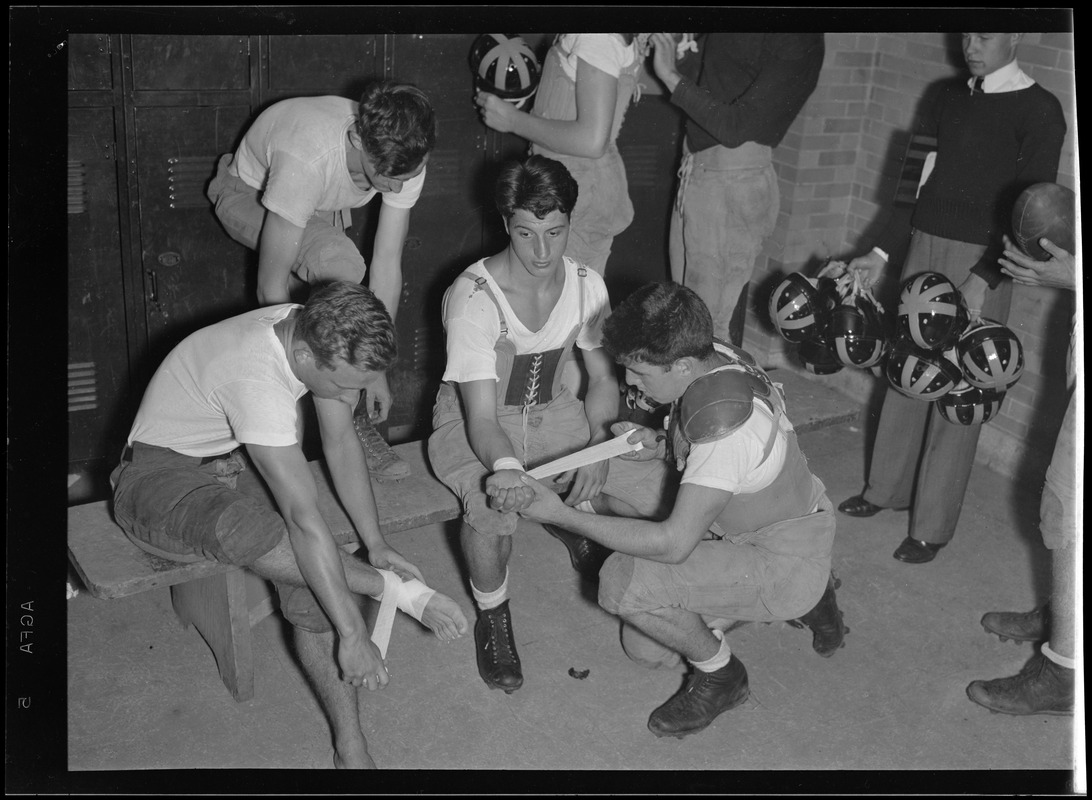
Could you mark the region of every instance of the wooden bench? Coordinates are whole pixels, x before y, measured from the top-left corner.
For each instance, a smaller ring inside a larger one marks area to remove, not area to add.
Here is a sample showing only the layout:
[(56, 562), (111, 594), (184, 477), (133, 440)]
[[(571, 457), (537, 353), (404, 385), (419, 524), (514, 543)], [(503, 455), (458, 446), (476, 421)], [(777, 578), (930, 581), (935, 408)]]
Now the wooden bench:
[[(184, 625), (194, 625), (213, 651), (221, 678), (237, 701), (246, 701), (254, 696), (254, 670), (250, 629), (274, 610), (274, 598), (265, 581), (246, 569), (210, 561), (180, 563), (149, 554), (132, 544), (113, 520), (107, 500), (68, 508), (68, 556), (87, 590), (96, 598), (118, 598), (169, 586), (174, 610)], [(412, 475), (398, 482), (373, 482), (379, 519), (385, 535), (455, 518), (461, 513), (457, 497), (433, 477), (426, 463), (424, 441), (394, 446), (394, 450), (411, 466)], [(353, 527), (333, 491), (323, 463), (311, 462), (319, 493), (319, 508), (340, 545), (357, 541)]]
[[(90, 594), (108, 600), (155, 589), (170, 587), (173, 608), (184, 625), (194, 625), (213, 651), (221, 678), (238, 702), (254, 696), (254, 669), (250, 629), (274, 610), (274, 599), (265, 581), (246, 569), (209, 561), (182, 563), (156, 557), (133, 545), (113, 521), (107, 501), (75, 506), (68, 508), (68, 557)], [(398, 482), (373, 482), (380, 522), (385, 535), (455, 518), (461, 513), (456, 497), (432, 475), (426, 461), (424, 441), (395, 445), (394, 450), (412, 467), (412, 475)], [(789, 369), (771, 370), (771, 377), (785, 388), (795, 428), (801, 433), (851, 421), (860, 413), (857, 404), (836, 391)], [(310, 463), (318, 485), (320, 510), (340, 544), (355, 542), (357, 537), (333, 490), (322, 462)]]

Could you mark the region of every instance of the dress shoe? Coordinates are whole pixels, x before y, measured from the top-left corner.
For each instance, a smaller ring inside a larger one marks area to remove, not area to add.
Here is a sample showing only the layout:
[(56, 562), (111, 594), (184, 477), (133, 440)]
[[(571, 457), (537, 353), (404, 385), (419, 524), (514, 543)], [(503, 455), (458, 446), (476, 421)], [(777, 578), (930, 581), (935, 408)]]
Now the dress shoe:
[(710, 725), (718, 715), (743, 703), (749, 697), (749, 687), (746, 669), (736, 656), (731, 656), (728, 664), (713, 672), (703, 672), (695, 668), (682, 689), (664, 704), (653, 711), (648, 722), (648, 729), (658, 737), (672, 736), (679, 738), (701, 731)]
[(844, 637), (849, 631), (843, 620), (843, 613), (837, 606), (835, 590), (842, 582), (831, 576), (823, 596), (812, 610), (797, 620), (789, 621), (796, 627), (808, 626), (813, 632), (813, 648), (821, 657), (830, 657), (839, 649), (845, 646)]
[[(862, 495), (856, 495), (844, 501), (838, 506), (838, 510), (848, 515), (856, 517), (870, 517), (886, 508), (876, 505), (864, 499)], [(906, 507), (892, 510), (906, 510)]]
[(543, 527), (548, 533), (561, 541), (568, 550), (573, 568), (583, 575), (593, 579), (597, 577), (603, 564), (613, 551), (583, 536), (568, 531), (548, 523), (543, 523)]
[(1040, 642), (1048, 639), (1050, 626), (1050, 606), (1049, 602), (1032, 611), (1024, 613), (1014, 612), (990, 612), (984, 615), (981, 622), (986, 631), (997, 635), (1003, 643), (1011, 639), (1018, 642)]
[(477, 620), (474, 631), (478, 669), (483, 680), (491, 689), (498, 688), (510, 694), (522, 686), (523, 680), (520, 661), (514, 642), (509, 603), (506, 599), (502, 604), (492, 609), (481, 611)]
[(991, 712), (1018, 715), (1046, 714), (1051, 715), (1070, 715), (1074, 714), (1075, 671), (1057, 664), (1038, 651), (1017, 676), (988, 680), (977, 680), (970, 683), (966, 690), (968, 697), (974, 702), (988, 708)]
[(906, 537), (893, 554), (894, 558), (905, 563), (918, 564), (928, 563), (934, 559), (937, 553), (947, 543), (936, 544)]

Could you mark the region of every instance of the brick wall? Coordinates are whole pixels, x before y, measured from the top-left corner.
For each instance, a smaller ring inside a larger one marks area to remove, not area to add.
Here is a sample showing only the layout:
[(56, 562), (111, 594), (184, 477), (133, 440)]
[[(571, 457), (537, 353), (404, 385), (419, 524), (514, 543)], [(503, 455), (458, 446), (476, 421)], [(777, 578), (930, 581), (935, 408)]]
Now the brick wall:
[[(826, 58), (818, 86), (774, 155), (781, 193), (781, 214), (777, 230), (767, 243), (752, 280), (745, 345), (765, 363), (796, 364), (791, 347), (773, 332), (768, 320), (767, 300), (780, 274), (800, 270), (810, 275), (829, 258), (847, 260), (866, 251), (885, 222), (908, 135), (913, 130), (919, 101), (926, 87), (940, 79), (965, 72), (958, 33), (828, 33)], [(1064, 409), (1065, 361), (1075, 301), (1073, 293), (1015, 285), (1009, 324), (1025, 346), (1026, 370), (1020, 382), (1006, 397), (1000, 417), (983, 427), (977, 459), (1003, 473), (1040, 483)], [(1026, 33), (1017, 53), (1022, 69), (1061, 100), (1069, 125), (1057, 182), (1075, 189), (1075, 105), (1073, 35), (1066, 33)], [(878, 408), (880, 383), (868, 372), (849, 369), (818, 379)], [(878, 294), (888, 303), (894, 300), (897, 280), (887, 277)]]

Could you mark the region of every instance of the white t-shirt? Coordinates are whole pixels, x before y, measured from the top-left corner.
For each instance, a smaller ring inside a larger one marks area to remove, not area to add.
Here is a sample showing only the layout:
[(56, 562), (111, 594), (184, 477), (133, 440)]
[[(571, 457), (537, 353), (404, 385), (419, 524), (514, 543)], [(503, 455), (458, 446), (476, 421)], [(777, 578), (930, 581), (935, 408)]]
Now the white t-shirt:
[[(601, 346), (603, 323), (610, 313), (609, 297), (602, 277), (589, 269), (581, 279), (576, 261), (564, 256), (565, 282), (562, 292), (547, 321), (539, 331), (531, 331), (518, 319), (499, 286), (484, 267), (484, 259), (467, 268), (471, 273), (485, 278), (502, 310), (507, 327), (507, 336), (519, 354), (540, 353), (561, 347), (578, 322), (582, 325), (575, 344), (583, 350), (591, 350)], [(445, 293), (442, 308), (443, 323), (447, 337), (447, 364), (442, 380), (462, 383), (486, 379), (498, 380), (495, 346), (501, 332), (497, 306), (483, 289), (478, 289), (473, 280), (460, 275)], [(580, 318), (580, 290), (584, 293), (583, 319)]]
[[(237, 151), (230, 170), (250, 186), (262, 192), (262, 205), (300, 227), (305, 227), (315, 213), (336, 211), (363, 206), (378, 193), (374, 188), (362, 190), (353, 181), (346, 162), (347, 133), (355, 123), (357, 102), (337, 96), (289, 98), (276, 103), (260, 114), (246, 134)], [(423, 169), (420, 174), (404, 183), (400, 192), (382, 192), (383, 204), (400, 208), (413, 208), (421, 193), (425, 177)]]
[(189, 456), (202, 457), (226, 453), (243, 444), (287, 446), (297, 443), (296, 402), (309, 391), (292, 373), (284, 349), (273, 326), (300, 305), (286, 304), (251, 311), (192, 333), (171, 351), (154, 375), (144, 395), (128, 440), (166, 447)]
[[(773, 483), (784, 465), (789, 433), (793, 428), (786, 414), (782, 413), (779, 418), (779, 430), (769, 457), (762, 463), (763, 454), (772, 431), (774, 415), (762, 401), (752, 401), (754, 411), (745, 424), (730, 435), (714, 442), (692, 445), (681, 482), (691, 483), (737, 494), (758, 492)], [(713, 371), (732, 369), (728, 366)]]
[(632, 65), (636, 58), (636, 50), (633, 44), (626, 45), (619, 34), (607, 33), (561, 33), (553, 46), (558, 49), (563, 70), (570, 79), (576, 81), (577, 63), (580, 58), (615, 78), (619, 77), (623, 69)]

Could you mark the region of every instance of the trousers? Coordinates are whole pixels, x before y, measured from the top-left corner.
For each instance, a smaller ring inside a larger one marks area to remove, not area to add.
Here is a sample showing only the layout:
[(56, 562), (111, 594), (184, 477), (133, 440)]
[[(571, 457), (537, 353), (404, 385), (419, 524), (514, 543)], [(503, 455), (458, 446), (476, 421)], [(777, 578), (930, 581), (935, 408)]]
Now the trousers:
[(714, 335), (738, 346), (742, 343), (745, 318), (747, 288), (764, 241), (774, 230), (780, 205), (777, 177), (771, 162), (771, 148), (753, 143), (747, 143), (738, 148), (711, 147), (693, 154), (686, 152), (679, 172), (680, 182), (670, 224), (669, 253), (672, 280), (693, 289), (707, 305), (713, 318)]
[[(869, 502), (887, 508), (911, 508), (909, 537), (930, 543), (945, 544), (954, 537), (975, 456), (981, 425), (961, 425), (947, 422), (932, 403), (908, 397), (888, 387), (883, 403), (863, 497)], [(984, 246), (965, 243), (913, 231), (901, 279), (928, 270), (945, 274), (958, 287), (985, 250)], [(1012, 283), (1006, 280), (986, 295), (981, 316), (1002, 323), (1007, 322), (1011, 299)]]

